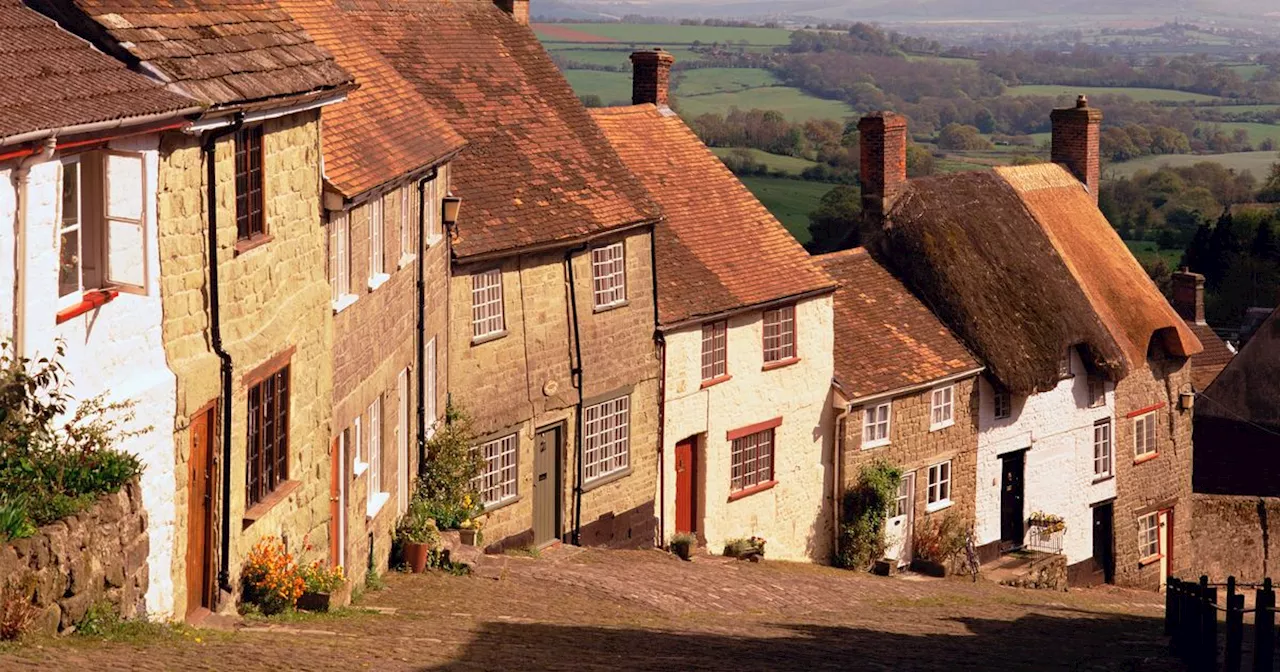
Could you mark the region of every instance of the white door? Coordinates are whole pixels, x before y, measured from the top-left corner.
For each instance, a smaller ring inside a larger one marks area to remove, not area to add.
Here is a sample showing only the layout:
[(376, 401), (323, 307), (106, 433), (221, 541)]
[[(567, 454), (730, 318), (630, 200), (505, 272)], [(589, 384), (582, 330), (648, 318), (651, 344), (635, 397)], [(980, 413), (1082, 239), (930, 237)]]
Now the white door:
[(906, 473), (901, 479), (896, 498), (890, 505), (885, 527), (886, 550), (885, 555), (888, 559), (897, 560), (898, 566), (902, 567), (910, 563), (912, 554), (912, 532), (914, 517), (915, 473)]
[(1168, 572), (1168, 567), (1170, 548), (1168, 511), (1161, 511), (1158, 515), (1158, 526), (1160, 561), (1160, 590), (1164, 590), (1167, 582)]

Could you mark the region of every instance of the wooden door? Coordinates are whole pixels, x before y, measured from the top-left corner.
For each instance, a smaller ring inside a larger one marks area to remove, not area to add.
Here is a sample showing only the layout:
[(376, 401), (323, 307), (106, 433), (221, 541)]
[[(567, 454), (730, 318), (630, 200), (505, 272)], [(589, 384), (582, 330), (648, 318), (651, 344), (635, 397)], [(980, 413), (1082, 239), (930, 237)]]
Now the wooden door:
[(1172, 512), (1169, 510), (1159, 511), (1158, 518), (1159, 550), (1160, 554), (1160, 590), (1164, 591), (1169, 576), (1172, 534)]
[(201, 609), (211, 609), (213, 604), (212, 547), (210, 539), (213, 529), (212, 474), (214, 406), (193, 417), (189, 430), (191, 441), (188, 463), (188, 541), (186, 559), (187, 592), (188, 596), (187, 609), (188, 616)]
[(895, 501), (891, 505), (885, 527), (885, 535), (886, 543), (885, 554), (888, 559), (897, 560), (898, 567), (903, 567), (909, 564), (912, 558), (913, 550), (912, 546), (915, 506), (915, 472), (909, 472), (902, 476)]
[(331, 452), (330, 516), (330, 561), (333, 566), (340, 566), (344, 565), (345, 535), (345, 500), (344, 496), (345, 458), (345, 442), (341, 436), (333, 440)]
[(534, 546), (542, 546), (555, 541), (559, 538), (561, 514), (560, 509), (560, 463), (562, 451), (562, 425), (538, 430), (535, 440), (534, 471)]
[(1114, 583), (1114, 508), (1112, 503), (1106, 503), (1093, 508), (1093, 557), (1099, 569), (1103, 575), (1103, 582), (1108, 583)]
[(1025, 533), (1024, 496), (1024, 475), (1026, 451), (1019, 451), (1001, 456), (1002, 463), (1001, 494), (1001, 531), (1002, 549), (1017, 548), (1023, 546)]
[(676, 501), (675, 505), (676, 511), (675, 529), (677, 533), (687, 533), (692, 534), (696, 532), (696, 487), (697, 489), (695, 450), (696, 439), (692, 437), (678, 443), (675, 448)]

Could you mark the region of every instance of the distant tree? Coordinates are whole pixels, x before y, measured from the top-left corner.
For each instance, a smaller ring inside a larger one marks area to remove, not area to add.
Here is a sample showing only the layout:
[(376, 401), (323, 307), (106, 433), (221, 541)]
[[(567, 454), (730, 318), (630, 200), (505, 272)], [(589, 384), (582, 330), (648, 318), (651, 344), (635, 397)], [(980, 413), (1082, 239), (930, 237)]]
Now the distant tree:
[(1280, 162), (1272, 164), (1269, 175), (1258, 194), (1258, 200), (1264, 202), (1280, 202)]
[(817, 254), (841, 250), (855, 245), (859, 242), (857, 233), (861, 219), (861, 193), (859, 188), (849, 185), (841, 185), (835, 187), (822, 198), (817, 208), (809, 214), (810, 223), (809, 228), (812, 239), (805, 247), (812, 253)]
[(604, 107), (604, 103), (598, 94), (587, 94), (579, 96), (579, 98), (584, 107), (591, 108), (595, 108)]
[(925, 148), (914, 144), (910, 144), (907, 149), (907, 155), (906, 159), (907, 167), (907, 175), (911, 178), (922, 177), (933, 175), (935, 171), (935, 161), (933, 155)]
[(943, 149), (962, 151), (971, 150), (987, 150), (992, 148), (992, 143), (982, 136), (976, 127), (955, 123), (951, 123), (944, 127), (939, 135), (937, 145)]
[(997, 121), (990, 109), (982, 108), (975, 117), (974, 124), (979, 131), (984, 134), (990, 134), (995, 132)]

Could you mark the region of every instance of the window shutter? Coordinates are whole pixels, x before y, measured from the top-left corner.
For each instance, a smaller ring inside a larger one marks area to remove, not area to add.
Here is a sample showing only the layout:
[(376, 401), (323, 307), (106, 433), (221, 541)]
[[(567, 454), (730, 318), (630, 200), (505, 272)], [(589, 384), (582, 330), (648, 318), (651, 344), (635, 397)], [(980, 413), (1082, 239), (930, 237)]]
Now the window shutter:
[(107, 152), (105, 156), (106, 168), (105, 172), (104, 209), (106, 236), (107, 283), (122, 291), (146, 295), (148, 278), (145, 217), (146, 186), (144, 156), (139, 153)]

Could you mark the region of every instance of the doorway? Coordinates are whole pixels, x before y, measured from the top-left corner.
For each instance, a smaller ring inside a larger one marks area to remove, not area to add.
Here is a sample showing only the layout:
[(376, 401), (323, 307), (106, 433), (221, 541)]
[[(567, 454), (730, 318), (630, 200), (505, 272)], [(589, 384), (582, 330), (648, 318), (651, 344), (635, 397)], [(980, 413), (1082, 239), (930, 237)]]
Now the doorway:
[(1159, 564), (1160, 570), (1160, 591), (1165, 590), (1171, 566), (1173, 512), (1171, 508), (1159, 512), (1158, 519), (1159, 546), (1160, 556)]
[(345, 566), (346, 530), (346, 463), (347, 429), (334, 440), (331, 456), (330, 517), (330, 561), (332, 566)]
[(696, 437), (691, 437), (677, 443), (675, 450), (676, 500), (675, 505), (676, 509), (675, 532), (680, 533), (694, 534), (697, 532), (696, 521), (697, 502), (696, 497), (697, 480), (696, 451)]
[(559, 539), (561, 522), (561, 488), (560, 484), (561, 462), (563, 451), (563, 424), (538, 430), (535, 439), (534, 474), (533, 494), (534, 498), (533, 517), (534, 540), (535, 546), (541, 547)]
[(187, 618), (202, 609), (211, 610), (213, 605), (212, 546), (210, 539), (213, 530), (212, 471), (214, 443), (213, 434), (215, 404), (194, 416), (189, 429), (191, 440), (190, 453), (188, 461), (188, 541), (186, 559), (187, 575)]
[(897, 561), (898, 568), (910, 564), (913, 553), (913, 532), (915, 512), (915, 472), (909, 472), (904, 474), (900, 480), (896, 498), (889, 511), (885, 526), (886, 558)]
[(1115, 562), (1114, 555), (1114, 504), (1109, 502), (1093, 507), (1093, 538), (1092, 552), (1095, 563), (1103, 575), (1103, 581), (1108, 584), (1114, 583)]
[(1001, 492), (1001, 550), (1006, 551), (1020, 548), (1024, 545), (1025, 527), (1024, 502), (1024, 474), (1027, 449), (1000, 456), (1002, 463)]

